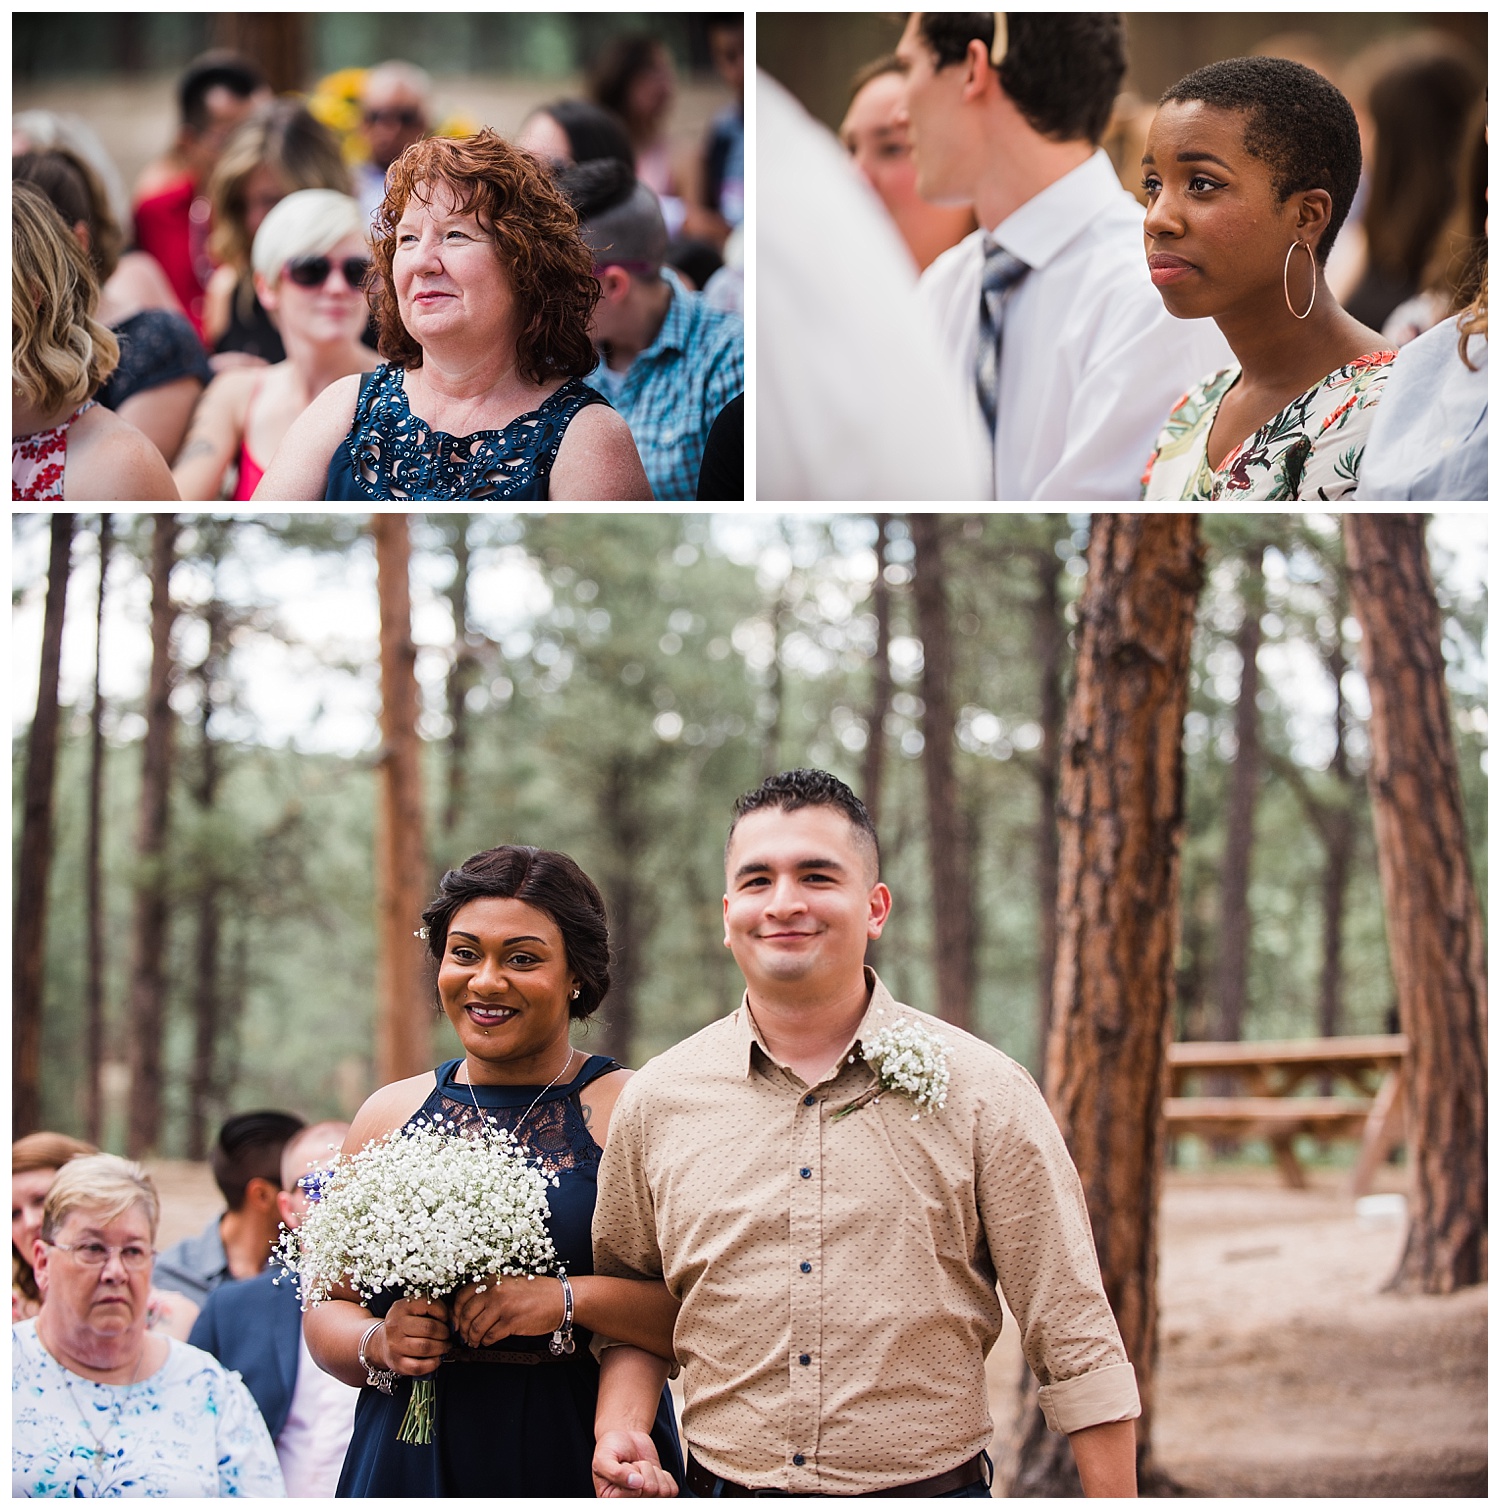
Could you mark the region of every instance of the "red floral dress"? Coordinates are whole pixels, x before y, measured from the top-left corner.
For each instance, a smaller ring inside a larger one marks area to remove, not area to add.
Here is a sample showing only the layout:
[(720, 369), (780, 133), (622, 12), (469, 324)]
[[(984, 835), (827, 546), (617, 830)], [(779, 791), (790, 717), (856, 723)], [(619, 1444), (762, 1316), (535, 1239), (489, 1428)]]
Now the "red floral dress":
[(60, 426), (14, 439), (12, 445), (13, 500), (36, 501), (62, 501), (64, 497), (64, 476), (66, 460), (66, 440), (69, 427), (95, 403), (91, 398), (81, 406)]

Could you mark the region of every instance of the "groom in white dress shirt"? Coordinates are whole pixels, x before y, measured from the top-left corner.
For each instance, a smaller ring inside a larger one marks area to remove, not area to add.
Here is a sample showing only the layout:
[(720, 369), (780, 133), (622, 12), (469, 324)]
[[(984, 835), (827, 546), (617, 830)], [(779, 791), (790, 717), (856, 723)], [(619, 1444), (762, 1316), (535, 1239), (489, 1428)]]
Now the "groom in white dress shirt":
[(1233, 359), (1212, 320), (1182, 321), (1168, 315), (1149, 277), (1143, 242), (1143, 210), (1121, 184), (1100, 143), (1126, 66), (1121, 17), (1102, 13), (911, 13), (897, 51), (906, 83), (905, 110), (917, 166), (917, 191), (932, 202), (972, 202), (981, 227), (930, 265), (918, 288), (943, 344), (975, 398), (977, 421), (994, 440), (994, 498), (1133, 501), (1159, 430), (1171, 409), (1192, 384)]

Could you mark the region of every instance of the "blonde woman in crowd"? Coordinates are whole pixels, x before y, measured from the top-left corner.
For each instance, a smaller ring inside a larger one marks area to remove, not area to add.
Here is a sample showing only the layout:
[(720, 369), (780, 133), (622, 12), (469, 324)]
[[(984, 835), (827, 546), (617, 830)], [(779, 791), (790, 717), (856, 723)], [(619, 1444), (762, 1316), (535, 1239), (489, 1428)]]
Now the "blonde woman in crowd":
[(93, 395), (119, 364), (119, 343), (97, 317), (100, 290), (85, 253), (55, 208), (34, 184), (13, 183), (13, 246), (12, 449), (13, 499), (31, 501), (75, 501), (177, 500), (178, 495), (160, 452), (142, 433), (96, 402)]

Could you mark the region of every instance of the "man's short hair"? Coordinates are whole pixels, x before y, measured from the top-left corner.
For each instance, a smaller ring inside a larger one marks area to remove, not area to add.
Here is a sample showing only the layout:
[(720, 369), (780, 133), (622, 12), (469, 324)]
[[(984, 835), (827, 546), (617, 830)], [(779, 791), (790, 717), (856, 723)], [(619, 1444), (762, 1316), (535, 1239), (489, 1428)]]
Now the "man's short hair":
[(561, 173), (557, 184), (579, 215), (582, 237), (593, 253), (596, 265), (619, 265), (643, 277), (656, 277), (667, 253), (668, 235), (660, 204), (655, 194), (636, 178), (633, 168), (611, 158), (579, 163)]
[(228, 1119), (223, 1125), (210, 1156), (212, 1174), (231, 1212), (243, 1207), (248, 1184), (254, 1177), (266, 1180), (281, 1189), (281, 1156), (286, 1143), (305, 1126), (301, 1118), (283, 1112), (267, 1110), (239, 1114)]
[(829, 773), (816, 769), (801, 768), (782, 772), (767, 778), (756, 788), (740, 796), (734, 803), (734, 815), (726, 842), (726, 855), (736, 827), (741, 819), (754, 811), (774, 807), (789, 812), (807, 807), (824, 806), (835, 808), (847, 818), (860, 841), (868, 845), (873, 854), (877, 878), (880, 866), (880, 848), (877, 833), (865, 805), (845, 783)]
[[(1053, 141), (1087, 140), (1096, 146), (1104, 135), (1126, 67), (1123, 23), (1119, 13), (1021, 13), (1006, 13), (1007, 48), (999, 69), (999, 82), (1034, 130)], [(995, 39), (995, 13), (920, 12), (919, 32), (941, 68), (962, 61), (972, 40), (982, 41), (988, 53)]]
[(191, 63), (177, 83), (180, 122), (194, 133), (200, 133), (208, 123), (207, 96), (214, 87), (224, 87), (241, 99), (247, 99), (266, 86), (266, 80), (258, 65), (248, 58), (229, 50), (215, 50), (202, 55)]

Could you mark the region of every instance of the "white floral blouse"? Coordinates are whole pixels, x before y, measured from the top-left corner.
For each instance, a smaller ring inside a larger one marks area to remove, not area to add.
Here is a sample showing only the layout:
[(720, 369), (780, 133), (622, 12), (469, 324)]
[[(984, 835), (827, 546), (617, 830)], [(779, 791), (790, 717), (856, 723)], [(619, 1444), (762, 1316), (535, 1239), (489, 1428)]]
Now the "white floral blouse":
[(168, 1360), (154, 1375), (131, 1386), (98, 1383), (66, 1371), (39, 1343), (34, 1320), (13, 1325), (12, 1496), (18, 1497), (284, 1497), (285, 1489), (274, 1447), (256, 1404), (241, 1379), (203, 1351), (170, 1338)]
[(1241, 375), (1238, 364), (1227, 368), (1194, 387), (1176, 405), (1164, 425), (1142, 478), (1143, 499), (1191, 501), (1290, 500), (1335, 500), (1353, 497), (1370, 424), (1396, 352), (1388, 349), (1367, 355), (1336, 369), (1228, 453), (1218, 468), (1211, 467), (1206, 454), (1209, 434), (1222, 399)]

